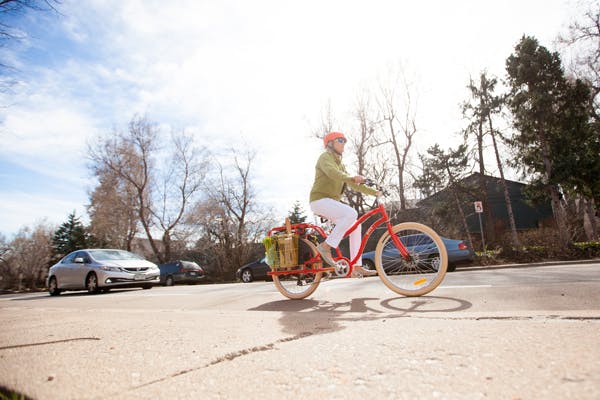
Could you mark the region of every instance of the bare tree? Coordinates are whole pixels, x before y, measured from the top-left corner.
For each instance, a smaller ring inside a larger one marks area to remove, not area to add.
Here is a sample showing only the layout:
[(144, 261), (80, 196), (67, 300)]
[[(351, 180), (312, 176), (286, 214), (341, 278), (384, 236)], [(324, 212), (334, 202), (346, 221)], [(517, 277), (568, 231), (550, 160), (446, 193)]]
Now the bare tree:
[(183, 132), (172, 135), (173, 149), (172, 158), (167, 162), (168, 166), (162, 180), (161, 189), (158, 193), (159, 201), (150, 210), (162, 233), (162, 241), (166, 260), (170, 260), (173, 239), (177, 239), (177, 243), (184, 243), (191, 233), (187, 229), (183, 229), (185, 214), (192, 206), (192, 202), (200, 191), (204, 182), (208, 165), (207, 152), (205, 148), (199, 148), (194, 145), (192, 137)]
[(312, 129), (312, 136), (316, 138), (322, 139), (326, 134), (334, 130), (337, 123), (334, 116), (332, 108), (331, 100), (328, 100), (327, 105), (321, 110), (320, 119), (319, 123), (317, 127)]
[(56, 11), (55, 5), (60, 4), (60, 0), (0, 0), (0, 46), (4, 46), (8, 42), (23, 39), (23, 33), (17, 30), (8, 22), (10, 18), (30, 10), (42, 12), (52, 11)]
[[(9, 22), (12, 17), (23, 13), (29, 10), (40, 12), (56, 11), (55, 5), (60, 4), (60, 0), (0, 0), (0, 47), (4, 47), (10, 42), (23, 40), (25, 37), (25, 33), (17, 29)], [(0, 92), (5, 92), (9, 90), (11, 86), (15, 84), (15, 79), (11, 77), (8, 71), (14, 72), (14, 68), (0, 61), (0, 72), (5, 72), (0, 75)]]
[[(204, 177), (205, 160), (204, 151), (194, 147), (191, 138), (183, 133), (173, 135), (173, 157), (165, 163), (168, 167), (165, 171), (160, 185), (157, 184), (160, 170), (156, 159), (160, 149), (158, 145), (158, 127), (145, 117), (134, 116), (127, 132), (115, 132), (112, 136), (101, 138), (97, 144), (90, 146), (91, 169), (97, 174), (109, 170), (135, 194), (135, 208), (138, 220), (144, 231), (156, 259), (162, 263), (170, 260), (172, 239), (177, 233), (184, 221), (184, 216), (194, 196), (198, 194)], [(157, 230), (161, 237), (162, 246), (155, 237)]]
[(11, 285), (10, 281), (11, 273), (10, 266), (8, 262), (9, 257), (10, 253), (10, 246), (6, 239), (4, 235), (0, 234), (0, 289), (3, 289)]
[(137, 211), (137, 198), (135, 188), (126, 181), (120, 178), (113, 170), (97, 170), (99, 185), (90, 193), (90, 203), (87, 207), (90, 218), (90, 233), (95, 241), (101, 246), (106, 247), (124, 248), (131, 252), (133, 240), (139, 229), (139, 219)]
[(49, 263), (52, 256), (52, 240), (53, 230), (43, 222), (31, 229), (27, 227), (21, 229), (11, 243), (7, 261), (13, 273), (18, 279), (20, 290), (24, 281), (25, 285), (30, 288), (37, 289), (37, 283), (43, 281), (47, 272)]
[(202, 237), (198, 244), (199, 248), (212, 253), (219, 274), (233, 276), (233, 272), (253, 255), (253, 244), (258, 242), (267, 229), (273, 222), (260, 207), (252, 181), (252, 170), (255, 154), (249, 150), (242, 154), (236, 150), (231, 150), (231, 165), (228, 166), (219, 161), (217, 174), (207, 191), (209, 194), (207, 199), (200, 202), (195, 208), (193, 215), (193, 221), (202, 233)]
[(587, 82), (592, 88), (592, 99), (593, 103), (592, 107), (595, 120), (600, 123), (600, 2), (596, 1), (592, 1), (589, 8), (585, 13), (582, 21), (576, 21), (570, 24), (568, 34), (558, 36), (558, 43), (566, 48), (572, 49), (576, 55), (572, 61), (574, 61), (570, 69), (573, 76)]
[(134, 190), (136, 199), (136, 210), (138, 218), (146, 234), (152, 250), (159, 262), (163, 262), (164, 258), (160, 249), (153, 236), (151, 229), (152, 225), (151, 212), (152, 173), (154, 166), (153, 154), (157, 151), (157, 128), (144, 117), (135, 116), (129, 124), (128, 132), (115, 132), (110, 136), (100, 138), (98, 143), (90, 146), (89, 152), (92, 163), (91, 168), (97, 175), (108, 170)]
[[(371, 105), (371, 100), (368, 92), (364, 92), (357, 99), (353, 115), (358, 127), (347, 135), (350, 143), (352, 145), (351, 149), (357, 162), (357, 174), (380, 181), (385, 178), (386, 171), (384, 163), (374, 162), (374, 160), (380, 161), (385, 156), (378, 154), (381, 158), (373, 154), (377, 150), (378, 144), (377, 135), (377, 116)], [(361, 214), (371, 207), (362, 193), (353, 191), (348, 189), (345, 194), (350, 206), (354, 208)]]
[(380, 95), (378, 101), (382, 116), (383, 128), (386, 132), (385, 141), (391, 145), (394, 157), (396, 183), (400, 200), (400, 209), (404, 211), (407, 207), (406, 190), (411, 186), (406, 180), (408, 173), (408, 167), (413, 140), (417, 132), (416, 117), (416, 103), (404, 70), (401, 68), (397, 71), (392, 73), (393, 78), (386, 82), (380, 84)]

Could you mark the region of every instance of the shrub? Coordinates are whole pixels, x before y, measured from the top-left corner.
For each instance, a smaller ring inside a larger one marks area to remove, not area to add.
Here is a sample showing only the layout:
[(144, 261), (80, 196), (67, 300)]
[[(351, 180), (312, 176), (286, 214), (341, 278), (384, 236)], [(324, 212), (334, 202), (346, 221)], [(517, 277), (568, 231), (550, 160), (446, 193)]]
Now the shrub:
[(576, 255), (580, 258), (600, 258), (600, 242), (596, 241), (589, 241), (587, 242), (577, 242), (573, 244), (573, 250)]

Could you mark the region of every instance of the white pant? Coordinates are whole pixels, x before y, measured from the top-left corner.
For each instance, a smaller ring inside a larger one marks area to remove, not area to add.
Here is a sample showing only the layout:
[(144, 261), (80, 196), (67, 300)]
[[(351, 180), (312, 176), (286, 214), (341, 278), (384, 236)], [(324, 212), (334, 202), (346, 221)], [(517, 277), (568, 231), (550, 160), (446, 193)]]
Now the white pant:
[[(330, 220), (335, 225), (332, 231), (325, 241), (329, 245), (333, 248), (337, 248), (347, 230), (352, 226), (357, 219), (358, 214), (354, 209), (347, 205), (330, 198), (323, 198), (310, 203), (311, 210), (316, 214), (324, 217)], [(354, 259), (359, 252), (362, 237), (361, 230), (361, 225), (358, 225), (356, 229), (351, 233), (349, 238), (350, 256), (350, 260)], [(358, 258), (355, 265), (362, 266), (362, 258)]]

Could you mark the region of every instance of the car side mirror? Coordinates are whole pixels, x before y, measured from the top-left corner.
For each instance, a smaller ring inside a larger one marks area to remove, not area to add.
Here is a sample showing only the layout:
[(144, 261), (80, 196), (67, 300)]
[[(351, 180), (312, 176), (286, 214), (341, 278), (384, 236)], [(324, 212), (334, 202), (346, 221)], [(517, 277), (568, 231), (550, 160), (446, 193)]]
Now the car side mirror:
[(77, 257), (74, 259), (74, 263), (85, 263), (85, 261), (83, 257)]

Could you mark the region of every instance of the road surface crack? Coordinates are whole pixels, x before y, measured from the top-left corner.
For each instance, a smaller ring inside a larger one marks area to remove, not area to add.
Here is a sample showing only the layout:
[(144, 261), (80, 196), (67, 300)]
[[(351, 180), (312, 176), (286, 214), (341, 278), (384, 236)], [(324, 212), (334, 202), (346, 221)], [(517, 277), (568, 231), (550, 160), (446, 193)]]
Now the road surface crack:
[(25, 344), (16, 345), (0, 347), (0, 350), (4, 350), (11, 349), (29, 347), (38, 346), (52, 344), (70, 342), (74, 341), (91, 340), (100, 340), (100, 338), (94, 337), (82, 337), (80, 338), (73, 338), (51, 341), (41, 342)]
[(165, 381), (169, 379), (184, 375), (188, 373), (198, 371), (224, 362), (231, 361), (237, 358), (259, 352), (273, 350), (277, 344), (291, 342), (313, 335), (313, 332), (303, 332), (296, 335), (280, 339), (274, 342), (259, 346), (252, 347), (229, 353), (223, 356), (217, 358), (201, 366), (179, 371), (171, 374), (165, 377), (161, 378), (135, 386), (129, 389), (133, 390), (148, 386)]

